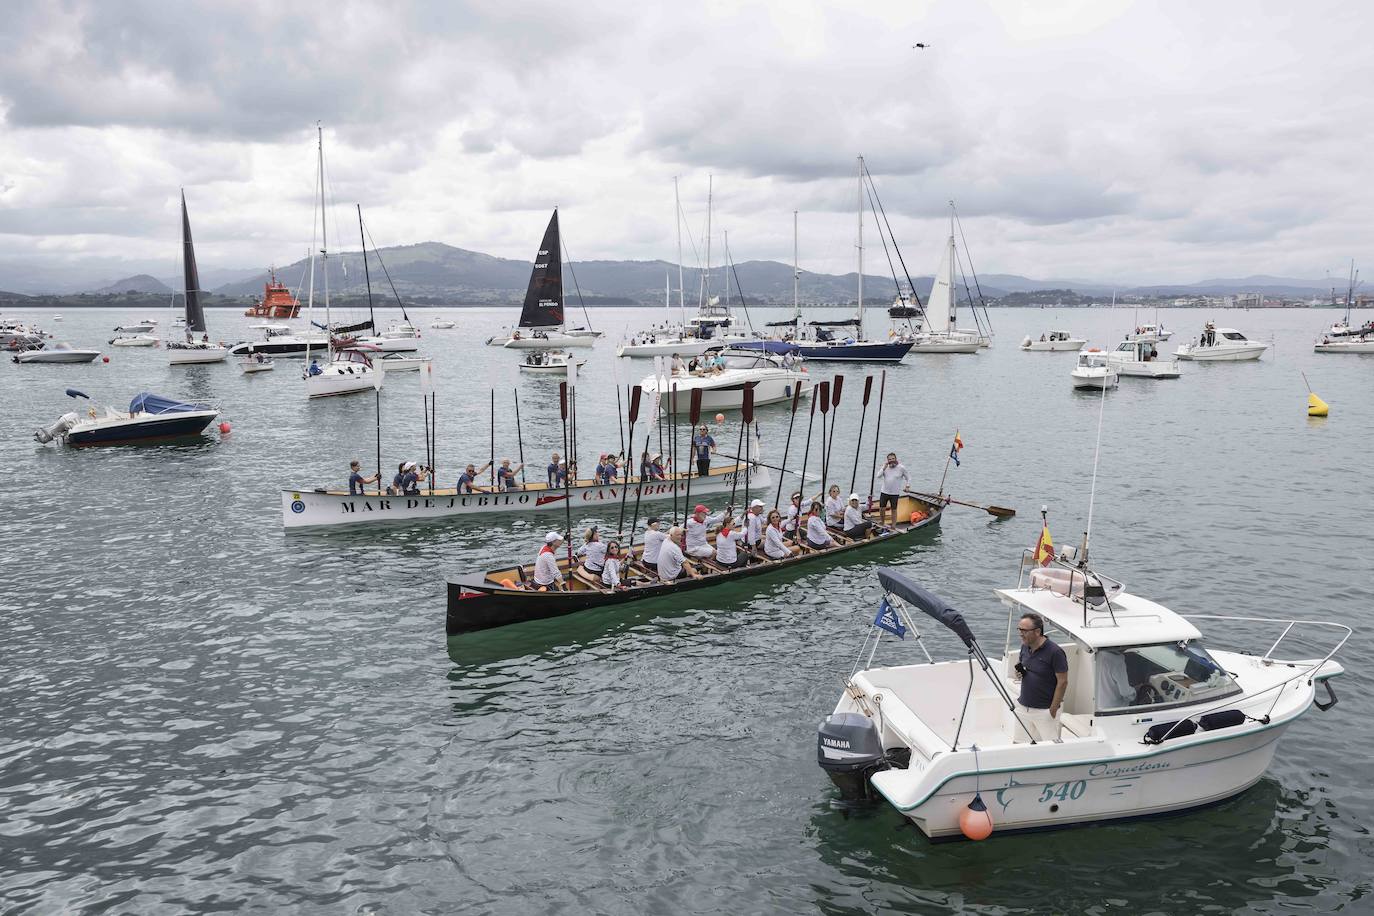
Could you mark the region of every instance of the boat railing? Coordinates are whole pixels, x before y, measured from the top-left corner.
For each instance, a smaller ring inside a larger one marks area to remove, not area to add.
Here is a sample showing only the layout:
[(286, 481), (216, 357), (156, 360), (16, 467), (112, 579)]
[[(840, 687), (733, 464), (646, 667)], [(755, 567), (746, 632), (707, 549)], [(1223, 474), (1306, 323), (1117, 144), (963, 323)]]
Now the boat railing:
[(1317, 662), (1312, 666), (1313, 670), (1319, 668), (1339, 651), (1353, 634), (1353, 629), (1346, 625), (1330, 621), (1321, 621), (1224, 615), (1196, 614), (1181, 615), (1188, 620), (1213, 620), (1246, 623), (1266, 623), (1284, 626), (1282, 632), (1259, 660), (1266, 666), (1274, 663), (1273, 653), (1296, 629), (1303, 628), (1309, 629), (1318, 628), (1333, 629), (1343, 634), (1333, 647)]

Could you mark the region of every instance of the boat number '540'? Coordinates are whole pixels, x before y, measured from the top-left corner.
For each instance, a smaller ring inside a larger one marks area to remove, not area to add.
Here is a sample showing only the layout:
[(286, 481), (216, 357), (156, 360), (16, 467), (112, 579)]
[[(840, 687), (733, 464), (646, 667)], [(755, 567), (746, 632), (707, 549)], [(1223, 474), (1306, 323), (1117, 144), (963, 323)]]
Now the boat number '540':
[(1086, 781), (1080, 780), (1078, 781), (1044, 785), (1038, 802), (1044, 803), (1056, 799), (1062, 801), (1079, 799), (1086, 790)]

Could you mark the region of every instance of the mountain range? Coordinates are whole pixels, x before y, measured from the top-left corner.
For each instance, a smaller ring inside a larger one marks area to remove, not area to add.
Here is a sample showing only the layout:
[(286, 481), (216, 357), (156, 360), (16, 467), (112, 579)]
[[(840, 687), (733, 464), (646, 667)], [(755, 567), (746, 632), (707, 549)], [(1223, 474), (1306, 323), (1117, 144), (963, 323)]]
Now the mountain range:
[[(374, 296), (384, 303), (392, 298), (392, 286), (404, 301), (421, 303), (506, 304), (521, 302), (529, 277), (529, 261), (502, 258), (437, 242), (427, 242), (369, 251), (368, 262)], [(1204, 280), (1189, 284), (1164, 284), (1121, 288), (1088, 279), (1037, 280), (1010, 274), (983, 274), (977, 279), (983, 296), (993, 300), (1009, 293), (1067, 289), (1095, 297), (1146, 295), (1177, 296), (1255, 292), (1292, 298), (1325, 297), (1330, 288), (1326, 282), (1267, 276)], [(656, 305), (664, 302), (666, 282), (675, 306), (679, 296), (677, 267), (665, 261), (597, 260), (563, 265), (567, 303)], [(146, 272), (115, 281), (92, 278), (112, 264), (108, 261), (73, 266), (62, 271), (0, 260), (0, 288), (27, 295), (50, 293), (126, 293), (167, 294), (182, 287), (181, 276), (158, 277)], [(793, 301), (793, 268), (777, 261), (747, 261), (734, 266), (728, 279), (731, 304), (738, 304), (741, 287), (746, 301), (778, 306)], [(808, 304), (853, 304), (859, 287), (857, 273), (825, 274), (802, 271), (798, 276), (799, 299)], [(201, 267), (202, 287), (219, 295), (237, 297), (261, 296), (267, 271)], [(352, 297), (366, 292), (361, 255), (355, 251), (332, 255), (328, 263), (330, 293)], [(864, 302), (879, 306), (891, 300), (896, 288), (892, 275), (864, 275)], [(275, 270), (278, 279), (303, 295), (308, 281), (308, 262), (304, 259)], [(686, 267), (682, 273), (683, 301), (693, 307), (706, 285), (702, 270)], [(710, 293), (725, 298), (726, 275), (718, 266), (710, 274)], [(930, 276), (913, 277), (917, 293), (925, 298), (933, 282)], [(325, 285), (321, 266), (316, 264), (316, 293)]]

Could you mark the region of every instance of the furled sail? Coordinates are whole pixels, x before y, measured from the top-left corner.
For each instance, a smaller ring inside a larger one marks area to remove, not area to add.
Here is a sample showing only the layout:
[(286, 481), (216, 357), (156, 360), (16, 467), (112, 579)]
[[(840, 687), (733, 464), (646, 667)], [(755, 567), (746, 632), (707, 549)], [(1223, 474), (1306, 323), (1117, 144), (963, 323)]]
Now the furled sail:
[(926, 305), (927, 325), (926, 330), (933, 333), (947, 333), (955, 326), (955, 300), (953, 282), (954, 237), (951, 235), (940, 262)]
[(183, 251), (186, 331), (188, 336), (192, 333), (205, 333), (207, 330), (203, 308), (199, 298), (200, 292), (198, 274), (184, 191), (182, 195), (183, 236)]
[(555, 209), (544, 235), (532, 271), (519, 323), (523, 328), (560, 326), (564, 323), (560, 236), (557, 210)]

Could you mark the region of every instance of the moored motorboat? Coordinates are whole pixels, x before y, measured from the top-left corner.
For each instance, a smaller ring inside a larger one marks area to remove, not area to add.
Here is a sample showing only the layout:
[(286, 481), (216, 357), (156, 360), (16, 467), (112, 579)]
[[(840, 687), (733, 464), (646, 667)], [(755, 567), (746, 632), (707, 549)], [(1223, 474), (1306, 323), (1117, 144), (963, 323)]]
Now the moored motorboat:
[[(35, 431), (35, 439), (42, 444), (58, 439), (71, 446), (126, 444), (157, 439), (172, 439), (197, 436), (220, 414), (218, 408), (211, 405), (179, 402), (148, 393), (141, 393), (132, 399), (128, 411), (90, 407), (83, 413), (69, 412), (48, 427)], [(67, 396), (89, 400), (89, 396), (75, 389), (66, 390)]]
[[(351, 495), (347, 491), (318, 488), (294, 488), (281, 490), (282, 522), (288, 528), (394, 522), (436, 521), (461, 516), (575, 510), (602, 510), (638, 499), (645, 502), (683, 497), (688, 492), (688, 473), (679, 473), (660, 478), (633, 478), (627, 482), (599, 483), (592, 479), (579, 479), (566, 488), (541, 482), (531, 482), (517, 489), (459, 494), (455, 488), (438, 488), (413, 496), (394, 496), (379, 492)], [(755, 463), (736, 462), (712, 467), (706, 477), (690, 475), (691, 495), (744, 491), (747, 476), (749, 486), (764, 492), (774, 483), (768, 467)], [(757, 463), (758, 449), (751, 454)]]
[(1080, 352), (1077, 363), (1070, 373), (1073, 387), (1077, 389), (1088, 389), (1099, 390), (1116, 387), (1118, 383), (1118, 372), (1108, 363), (1104, 354), (1094, 349), (1088, 352)]
[(1119, 343), (1115, 349), (1107, 354), (1107, 362), (1119, 375), (1160, 379), (1178, 378), (1181, 374), (1177, 361), (1161, 359), (1156, 342), (1139, 339), (1128, 339)]
[[(1284, 732), (1314, 704), (1325, 711), (1336, 702), (1328, 681), (1345, 670), (1332, 658), (1350, 635), (1350, 628), (1332, 622), (1179, 614), (1074, 561), (1071, 551), (1056, 561), (1051, 553), (1041, 568), (1024, 556), (1017, 586), (995, 591), (1009, 611), (1005, 652), (996, 659), (988, 656), (963, 616), (946, 601), (893, 569), (878, 572), (885, 595), (870, 633), (876, 643), (847, 679), (841, 698), (818, 732), (818, 762), (847, 799), (883, 798), (932, 839), (972, 838), (1174, 813), (1218, 803), (1247, 790), (1265, 774)], [(1056, 714), (1022, 706), (1020, 653), (1011, 644), (1015, 627), (1026, 651), (1042, 649), (1047, 636), (1063, 651), (1068, 679)], [(913, 631), (923, 652), (928, 645), (909, 609), (924, 613), (952, 631), (963, 645), (956, 660), (903, 665), (873, 666), (873, 658), (884, 631), (901, 636)], [(1200, 621), (1230, 621), (1252, 639), (1258, 626), (1274, 630), (1254, 651), (1223, 651), (1204, 647)], [(1333, 647), (1316, 657), (1284, 658), (1280, 648), (1303, 641), (1317, 628), (1332, 634)]]
[[(566, 375), (572, 358), (567, 352), (560, 350), (540, 350), (530, 350), (519, 365), (520, 371), (538, 374), (553, 374)], [(585, 364), (586, 360), (578, 358), (575, 364), (580, 367)]]
[(300, 334), (293, 332), (289, 326), (275, 323), (251, 324), (249, 329), (260, 330), (264, 333), (264, 339), (260, 341), (247, 341), (237, 343), (230, 348), (230, 355), (238, 357), (249, 355), (261, 354), (266, 356), (303, 357), (311, 350), (325, 350), (328, 344), (328, 336), (323, 332), (310, 331)]
[(717, 353), (724, 361), (724, 368), (662, 378), (650, 374), (640, 382), (646, 397), (661, 392), (660, 409), (666, 413), (672, 409), (670, 393), (676, 389), (679, 399), (679, 409), (684, 410), (693, 390), (702, 390), (701, 408), (708, 411), (742, 409), (745, 386), (752, 386), (755, 406), (791, 400), (796, 389), (800, 388), (803, 395), (810, 393), (811, 380), (803, 368), (788, 368), (783, 358), (762, 351), (721, 348), (707, 352), (707, 358)]
[(1269, 347), (1268, 344), (1246, 338), (1240, 331), (1230, 328), (1217, 328), (1209, 321), (1198, 339), (1194, 342), (1180, 346), (1174, 354), (1179, 359), (1197, 361), (1241, 361), (1258, 360)]
[(1053, 330), (1042, 334), (1038, 340), (1034, 340), (1029, 336), (1024, 337), (1020, 347), (1023, 351), (1034, 352), (1047, 352), (1078, 351), (1086, 344), (1086, 340), (1074, 337), (1067, 331)]
[(445, 318), (435, 318), (430, 325), (432, 329), (452, 329), (456, 326), (453, 320)]
[(259, 354), (246, 355), (238, 358), (239, 364), (243, 374), (252, 374), (274, 370), (273, 358)]
[(52, 345), (18, 352), (13, 358), (14, 363), (31, 364), (59, 364), (90, 363), (100, 356), (100, 350), (77, 349), (64, 342), (59, 342)]
[(639, 563), (642, 545), (628, 552), (624, 566), (626, 572), (621, 589), (610, 588), (580, 571), (566, 557), (558, 563), (567, 586), (564, 590), (542, 590), (533, 585), (533, 564), (514, 565), (461, 577), (448, 583), (446, 630), (451, 635), (567, 615), (584, 610), (662, 596), (758, 576), (884, 544), (903, 541), (908, 535), (937, 526), (944, 506), (904, 494), (896, 510), (899, 521), (892, 527), (870, 529), (864, 537), (849, 538), (833, 535), (837, 543), (825, 549), (792, 544), (788, 556), (773, 560), (760, 553), (749, 556), (744, 566), (722, 567), (710, 561), (689, 561), (701, 565), (700, 575), (664, 583)]
[(117, 333), (117, 336), (108, 341), (109, 345), (116, 347), (156, 347), (160, 342), (159, 338), (147, 333), (132, 333)]
[(1156, 343), (1169, 340), (1174, 333), (1166, 329), (1162, 323), (1146, 323), (1136, 327), (1125, 339)]

